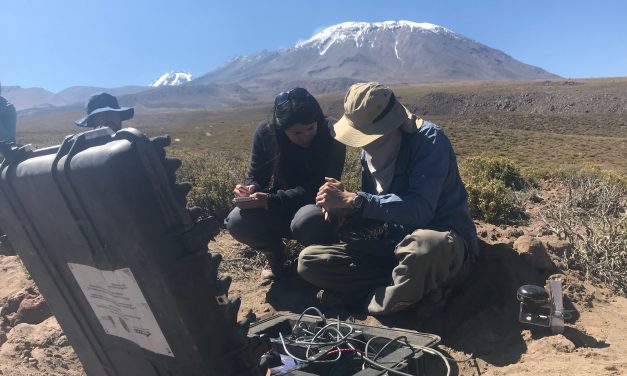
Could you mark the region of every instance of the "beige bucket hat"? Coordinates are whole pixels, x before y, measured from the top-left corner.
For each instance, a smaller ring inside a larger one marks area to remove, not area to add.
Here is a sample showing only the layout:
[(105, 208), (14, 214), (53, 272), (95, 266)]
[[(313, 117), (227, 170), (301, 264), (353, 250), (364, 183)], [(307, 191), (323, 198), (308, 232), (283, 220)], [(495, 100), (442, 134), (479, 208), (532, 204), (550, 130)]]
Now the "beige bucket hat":
[(344, 99), (344, 115), (333, 127), (333, 137), (344, 144), (353, 147), (362, 147), (374, 141), (382, 136), (399, 128), (408, 118), (409, 111), (396, 99), (392, 90), (376, 82), (358, 83), (351, 86)]

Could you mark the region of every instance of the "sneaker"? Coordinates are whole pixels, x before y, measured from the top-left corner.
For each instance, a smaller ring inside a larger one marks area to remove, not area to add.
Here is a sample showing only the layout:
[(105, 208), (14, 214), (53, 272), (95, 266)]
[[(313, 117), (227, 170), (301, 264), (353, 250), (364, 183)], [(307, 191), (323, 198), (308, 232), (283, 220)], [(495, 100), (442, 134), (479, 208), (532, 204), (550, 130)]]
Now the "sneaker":
[(275, 281), (276, 280), (276, 276), (274, 272), (272, 270), (269, 264), (266, 262), (261, 272), (261, 277), (260, 286), (265, 286), (269, 285)]
[(285, 253), (276, 258), (274, 254), (266, 254), (266, 262), (261, 272), (261, 280), (260, 285), (265, 286), (270, 284), (276, 280), (288, 274), (291, 265), (291, 261), (287, 257)]

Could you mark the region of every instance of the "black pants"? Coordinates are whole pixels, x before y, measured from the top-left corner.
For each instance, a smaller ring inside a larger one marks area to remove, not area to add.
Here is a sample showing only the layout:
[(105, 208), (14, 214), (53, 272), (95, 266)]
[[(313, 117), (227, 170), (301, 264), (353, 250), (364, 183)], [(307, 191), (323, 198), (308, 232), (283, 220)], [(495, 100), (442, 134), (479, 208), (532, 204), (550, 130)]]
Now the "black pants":
[(282, 238), (291, 238), (306, 246), (314, 244), (328, 244), (335, 241), (336, 233), (332, 224), (324, 220), (324, 216), (320, 208), (312, 204), (301, 207), (294, 215), (282, 215), (275, 211), (266, 209), (244, 209), (234, 208), (225, 220), (226, 228), (234, 239), (262, 252), (274, 252), (282, 247)]

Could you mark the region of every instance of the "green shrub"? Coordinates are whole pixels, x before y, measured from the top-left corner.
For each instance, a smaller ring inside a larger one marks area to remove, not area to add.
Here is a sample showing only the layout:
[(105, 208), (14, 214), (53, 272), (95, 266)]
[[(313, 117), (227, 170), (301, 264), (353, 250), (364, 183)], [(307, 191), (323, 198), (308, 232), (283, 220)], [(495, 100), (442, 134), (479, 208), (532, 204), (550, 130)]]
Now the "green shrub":
[(461, 171), (465, 178), (474, 180), (483, 181), (497, 180), (503, 182), (506, 187), (515, 190), (522, 190), (530, 185), (522, 175), (520, 169), (516, 168), (511, 160), (501, 157), (471, 157), (464, 160), (461, 167)]
[(219, 152), (192, 156), (182, 156), (183, 165), (178, 173), (178, 180), (190, 182), (194, 185), (188, 196), (188, 205), (201, 207), (206, 215), (212, 215), (221, 221), (226, 217), (233, 208), (232, 200), (234, 187), (244, 179), (248, 164), (248, 158), (232, 153)]
[(502, 223), (507, 222), (513, 219), (513, 213), (517, 212), (510, 189), (501, 181), (497, 180), (472, 180), (465, 184), (468, 192), (468, 202), (470, 211), (473, 218), (480, 219), (490, 223)]
[(513, 192), (530, 187), (529, 182), (523, 178), (519, 169), (510, 161), (501, 157), (492, 158), (480, 157), (472, 157), (463, 161), (460, 165), (460, 169), (468, 194), (468, 202), (470, 211), (473, 218), (496, 224), (503, 223), (518, 222), (526, 218)]

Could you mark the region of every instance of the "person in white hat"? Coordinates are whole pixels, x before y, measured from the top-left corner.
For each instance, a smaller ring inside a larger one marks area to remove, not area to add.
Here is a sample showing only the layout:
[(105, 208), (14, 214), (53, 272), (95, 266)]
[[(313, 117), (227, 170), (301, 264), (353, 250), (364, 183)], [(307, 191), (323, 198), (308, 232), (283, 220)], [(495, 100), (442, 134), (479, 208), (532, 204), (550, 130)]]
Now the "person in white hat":
[(454, 151), (444, 132), (435, 124), (418, 118), (403, 106), (389, 88), (373, 82), (355, 84), (349, 89), (344, 102), (344, 115), (333, 127), (333, 137), (348, 146), (361, 148), (362, 188), (357, 192), (347, 191), (339, 180), (329, 178), (320, 188), (315, 203), (326, 210), (340, 208), (354, 217), (370, 220), (385, 225), (386, 233), (381, 239), (358, 240), (345, 244), (309, 246), (299, 255), (298, 272), (308, 282), (338, 296), (340, 301), (364, 304), (370, 314), (390, 314), (417, 304), (422, 298), (463, 280), (478, 252), (476, 229), (468, 210), (467, 193), (460, 177)]

